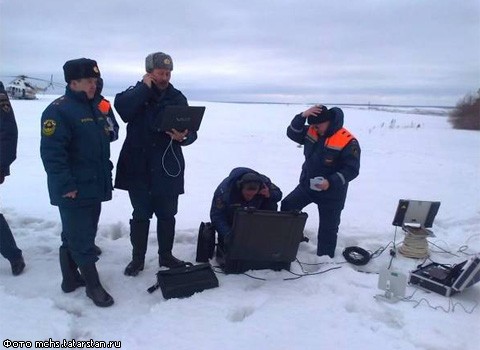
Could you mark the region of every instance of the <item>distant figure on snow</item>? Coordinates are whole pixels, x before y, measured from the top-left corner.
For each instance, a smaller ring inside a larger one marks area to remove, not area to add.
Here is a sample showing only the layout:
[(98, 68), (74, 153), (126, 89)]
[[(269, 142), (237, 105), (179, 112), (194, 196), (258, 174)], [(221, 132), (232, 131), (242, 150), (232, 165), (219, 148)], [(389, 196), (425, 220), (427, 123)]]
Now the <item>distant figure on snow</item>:
[[(329, 109), (322, 105), (314, 106), (295, 116), (287, 129), (287, 136), (292, 140), (304, 146), (305, 161), (302, 167), (299, 184), (281, 203), (281, 211), (301, 210), (310, 203), (314, 203), (318, 206), (319, 220), (317, 256), (327, 255), (332, 258), (334, 257), (341, 214), (345, 203), (348, 187), (348, 183), (358, 176), (360, 165), (360, 147), (356, 138), (347, 130), (343, 128), (344, 116), (343, 111), (337, 107)], [(304, 125), (307, 120), (308, 125)]]
[[(18, 130), (13, 110), (10, 103), (9, 99), (2, 82), (0, 82), (0, 185), (4, 182), (6, 176), (10, 175), (10, 166), (16, 158), (18, 135)], [(16, 276), (22, 273), (25, 267), (25, 264), (22, 252), (17, 246), (15, 240), (8, 224), (3, 215), (0, 213), (0, 254), (9, 261), (11, 265), (12, 274)]]

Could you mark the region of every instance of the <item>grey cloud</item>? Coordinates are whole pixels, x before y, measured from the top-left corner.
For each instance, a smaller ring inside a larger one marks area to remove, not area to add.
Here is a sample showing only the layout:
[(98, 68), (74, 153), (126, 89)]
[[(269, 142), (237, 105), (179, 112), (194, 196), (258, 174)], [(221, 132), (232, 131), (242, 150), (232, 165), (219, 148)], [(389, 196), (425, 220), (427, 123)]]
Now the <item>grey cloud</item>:
[(67, 2), (58, 0), (42, 2), (33, 0), (13, 1), (2, 0), (0, 4), (0, 51), (2, 63), (0, 75), (24, 74), (63, 77), (61, 67), (68, 58), (89, 57), (97, 60), (110, 90), (127, 88), (141, 77), (145, 56), (150, 52), (161, 50), (172, 54), (175, 66), (172, 82), (183, 89), (210, 100), (251, 98), (257, 100), (263, 98), (297, 101), (330, 95), (338, 101), (348, 102), (351, 98), (388, 100), (392, 104), (414, 99), (420, 104), (433, 101), (436, 94), (444, 104), (453, 105), (461, 95), (477, 90), (480, 76), (480, 2), (473, 0), (454, 2), (448, 0), (362, 1), (253, 0), (227, 1), (218, 0), (161, 2), (150, 0), (140, 2), (117, 0)]

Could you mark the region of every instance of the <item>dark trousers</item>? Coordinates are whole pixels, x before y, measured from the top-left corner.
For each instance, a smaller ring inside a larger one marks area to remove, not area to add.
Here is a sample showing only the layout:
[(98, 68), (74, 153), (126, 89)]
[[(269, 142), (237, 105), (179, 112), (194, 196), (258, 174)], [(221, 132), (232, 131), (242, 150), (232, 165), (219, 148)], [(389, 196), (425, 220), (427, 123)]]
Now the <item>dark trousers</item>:
[(148, 191), (129, 191), (129, 196), (133, 209), (132, 220), (136, 222), (142, 222), (149, 221), (152, 217), (154, 213), (157, 218), (157, 229), (158, 251), (160, 256), (164, 253), (170, 253), (173, 247), (174, 236), (175, 234), (175, 216), (178, 210), (178, 195), (167, 196), (155, 195), (150, 194)]
[(18, 259), (22, 256), (22, 252), (17, 246), (15, 240), (7, 222), (2, 214), (0, 214), (0, 254), (5, 258), (10, 261), (14, 261)]
[(327, 255), (333, 258), (334, 257), (337, 240), (337, 235), (341, 216), (342, 208), (337, 205), (330, 205), (332, 203), (316, 201), (303, 189), (298, 185), (290, 194), (285, 197), (281, 204), (281, 211), (301, 210), (308, 205), (312, 203), (317, 204), (319, 219), (317, 254), (318, 256)]
[(61, 236), (62, 242), (62, 246), (68, 249), (74, 262), (80, 267), (98, 261), (97, 254), (95, 248), (95, 240), (101, 209), (101, 203), (99, 202), (91, 205), (79, 207), (59, 207), (62, 224), (62, 232)]

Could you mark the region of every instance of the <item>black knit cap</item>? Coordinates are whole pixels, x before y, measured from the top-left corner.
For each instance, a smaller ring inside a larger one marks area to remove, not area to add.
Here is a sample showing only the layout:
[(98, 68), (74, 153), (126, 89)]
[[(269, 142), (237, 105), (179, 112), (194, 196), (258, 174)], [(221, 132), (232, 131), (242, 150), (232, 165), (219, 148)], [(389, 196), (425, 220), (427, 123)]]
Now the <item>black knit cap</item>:
[(63, 67), (64, 72), (65, 80), (68, 84), (72, 80), (87, 78), (100, 78), (100, 72), (98, 68), (97, 61), (85, 58), (80, 58), (67, 61)]
[(333, 120), (334, 118), (334, 112), (330, 110), (326, 107), (322, 105), (318, 107), (322, 109), (321, 110), (320, 112), (317, 116), (313, 116), (313, 115), (308, 117), (307, 121), (309, 125), (315, 124), (319, 124), (324, 122)]
[(245, 173), (237, 182), (238, 187), (242, 188), (255, 189), (259, 189), (263, 183), (262, 179), (258, 174), (250, 172), (251, 173)]

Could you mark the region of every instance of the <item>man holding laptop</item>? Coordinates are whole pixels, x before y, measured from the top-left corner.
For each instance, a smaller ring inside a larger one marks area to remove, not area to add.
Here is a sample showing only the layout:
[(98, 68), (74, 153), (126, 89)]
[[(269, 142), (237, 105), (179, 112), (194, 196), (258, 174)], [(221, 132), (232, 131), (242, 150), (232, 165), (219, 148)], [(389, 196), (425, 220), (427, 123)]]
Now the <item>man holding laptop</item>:
[(155, 213), (157, 219), (157, 230), (159, 265), (170, 268), (182, 266), (186, 264), (172, 255), (175, 230), (175, 216), (177, 212), (179, 195), (184, 193), (184, 178), (185, 162), (181, 147), (192, 144), (197, 138), (196, 130), (180, 130), (173, 128), (165, 131), (158, 127), (162, 122), (166, 106), (189, 106), (186, 97), (170, 83), (173, 62), (170, 55), (160, 52), (147, 55), (145, 65), (146, 73), (136, 85), (116, 95), (114, 105), (120, 116), (127, 125), (127, 134), (118, 160), (115, 184), (115, 188), (128, 191), (133, 210), (130, 226), (130, 235), (132, 246), (132, 260), (125, 269), (124, 275), (135, 276), (143, 269), (147, 247), (150, 220)]

